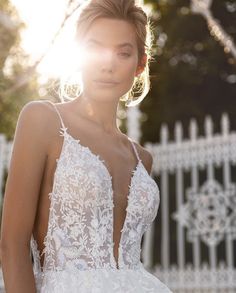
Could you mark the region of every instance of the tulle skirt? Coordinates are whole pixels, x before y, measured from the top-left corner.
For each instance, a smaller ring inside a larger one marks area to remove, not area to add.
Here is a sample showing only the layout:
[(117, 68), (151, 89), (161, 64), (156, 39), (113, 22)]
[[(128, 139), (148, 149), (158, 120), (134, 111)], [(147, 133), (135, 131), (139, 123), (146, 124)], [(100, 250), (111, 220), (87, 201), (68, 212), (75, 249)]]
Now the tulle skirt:
[(72, 271), (68, 270), (53, 272), (39, 273), (35, 275), (37, 290), (37, 292), (44, 293), (171, 293), (170, 289), (156, 277), (143, 268), (135, 269), (105, 269), (80, 270)]

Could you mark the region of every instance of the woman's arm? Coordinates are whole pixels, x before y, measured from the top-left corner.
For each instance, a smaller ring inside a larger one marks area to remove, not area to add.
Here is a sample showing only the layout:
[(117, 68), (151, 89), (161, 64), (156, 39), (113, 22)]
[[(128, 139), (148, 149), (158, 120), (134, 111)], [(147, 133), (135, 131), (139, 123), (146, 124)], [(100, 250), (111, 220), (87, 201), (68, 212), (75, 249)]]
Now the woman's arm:
[(45, 117), (45, 106), (40, 102), (35, 101), (25, 105), (20, 114), (17, 124), (14, 140), (13, 149), (5, 191), (1, 232), (1, 247), (3, 276), (7, 293), (34, 293), (36, 290), (30, 254), (30, 240), (33, 228), (35, 218), (40, 187), (47, 155), (48, 141), (46, 128), (48, 127)]

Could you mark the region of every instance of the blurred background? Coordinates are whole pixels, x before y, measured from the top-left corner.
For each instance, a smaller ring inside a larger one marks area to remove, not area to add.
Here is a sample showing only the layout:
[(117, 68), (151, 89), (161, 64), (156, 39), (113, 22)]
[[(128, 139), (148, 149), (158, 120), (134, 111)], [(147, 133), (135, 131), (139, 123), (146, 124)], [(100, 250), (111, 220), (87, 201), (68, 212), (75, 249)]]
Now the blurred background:
[[(154, 33), (153, 60), (151, 64), (151, 89), (148, 95), (139, 106), (127, 109), (122, 104), (119, 113), (119, 122), (122, 130), (148, 148), (153, 154), (154, 162), (152, 175), (160, 186), (161, 202), (157, 218), (143, 240), (143, 260), (147, 268), (170, 287), (175, 292), (236, 292), (236, 134), (236, 0), (147, 0), (141, 1), (151, 18)], [(82, 0), (43, 0), (39, 1), (1, 0), (0, 5), (0, 195), (2, 207), (4, 188), (16, 124), (20, 110), (29, 100), (48, 99), (58, 103), (58, 79), (69, 72), (74, 59), (71, 53), (74, 34), (74, 26)]]

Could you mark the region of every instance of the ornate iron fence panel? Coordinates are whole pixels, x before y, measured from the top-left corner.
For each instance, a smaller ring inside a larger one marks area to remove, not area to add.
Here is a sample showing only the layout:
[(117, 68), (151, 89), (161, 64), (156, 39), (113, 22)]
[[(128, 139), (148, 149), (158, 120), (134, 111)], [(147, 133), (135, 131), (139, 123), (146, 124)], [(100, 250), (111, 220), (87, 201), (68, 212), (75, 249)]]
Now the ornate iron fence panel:
[[(157, 144), (146, 143), (146, 148), (150, 150), (154, 157), (153, 176), (159, 184), (161, 197), (161, 203), (158, 216), (153, 226), (145, 235), (143, 259), (146, 266), (175, 292), (236, 292), (236, 262), (235, 258), (236, 236), (236, 132), (230, 132), (228, 116), (224, 114), (221, 120), (221, 133), (214, 134), (211, 118), (207, 117), (205, 121), (205, 136), (198, 136), (198, 130), (197, 123), (192, 119), (189, 129), (189, 139), (184, 139), (182, 126), (178, 121), (175, 126), (175, 141), (168, 141), (168, 127), (164, 124), (161, 130), (161, 141)], [(155, 258), (155, 264), (151, 263)]]

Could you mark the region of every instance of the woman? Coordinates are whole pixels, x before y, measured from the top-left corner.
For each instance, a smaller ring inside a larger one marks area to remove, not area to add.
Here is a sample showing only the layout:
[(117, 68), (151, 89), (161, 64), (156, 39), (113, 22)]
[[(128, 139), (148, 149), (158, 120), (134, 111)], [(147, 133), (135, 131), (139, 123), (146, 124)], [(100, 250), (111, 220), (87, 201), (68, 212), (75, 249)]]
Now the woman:
[[(101, 293), (130, 292), (171, 292), (168, 288), (155, 277), (146, 271), (140, 261), (140, 249), (142, 236), (154, 219), (159, 205), (159, 191), (155, 181), (149, 176), (152, 165), (152, 156), (148, 151), (132, 141), (120, 131), (116, 123), (117, 107), (121, 97), (132, 105), (131, 89), (134, 82), (143, 80), (143, 92), (135, 103), (139, 102), (147, 94), (149, 49), (146, 45), (148, 28), (147, 15), (131, 0), (90, 0), (82, 7), (77, 26), (77, 39), (83, 52), (81, 66), (81, 91), (78, 97), (73, 100), (56, 104), (46, 101), (29, 102), (20, 113), (15, 134), (13, 152), (6, 186), (1, 237), (3, 270), (6, 289), (8, 293), (18, 292), (75, 292), (84, 293), (97, 292)], [(33, 253), (34, 265), (33, 269), (30, 253), (30, 246)]]

